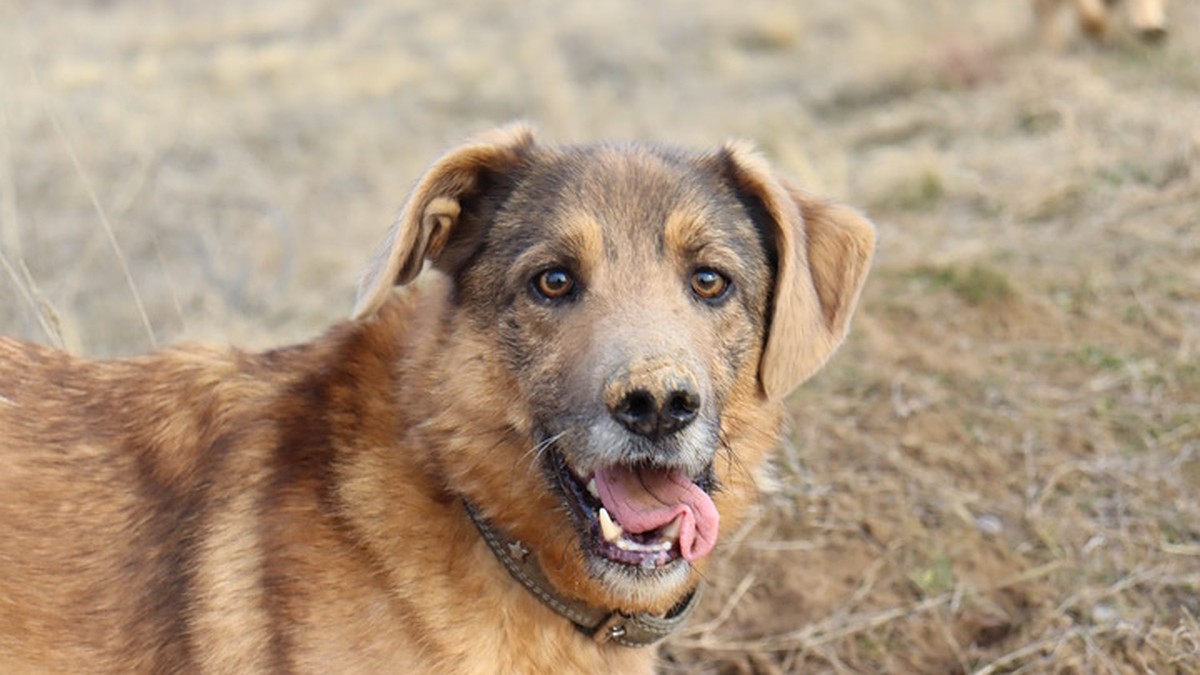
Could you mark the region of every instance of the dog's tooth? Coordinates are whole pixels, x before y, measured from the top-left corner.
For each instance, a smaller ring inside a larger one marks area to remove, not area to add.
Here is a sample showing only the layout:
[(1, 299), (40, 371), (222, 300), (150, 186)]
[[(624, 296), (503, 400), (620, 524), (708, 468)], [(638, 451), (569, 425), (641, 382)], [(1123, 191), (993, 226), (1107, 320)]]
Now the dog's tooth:
[(648, 553), (666, 552), (671, 550), (675, 543), (671, 541), (661, 541), (647, 544), (635, 541), (623, 536), (612, 542), (621, 550), (629, 552)]
[(598, 488), (594, 477), (587, 482), (586, 488), (589, 494), (593, 497), (599, 499), (600, 495), (599, 496)]
[(603, 537), (607, 541), (613, 543), (620, 544), (622, 540), (623, 529), (614, 522), (605, 508), (601, 507), (598, 511), (599, 520)]
[(649, 545), (634, 541), (623, 536), (614, 542), (617, 547), (624, 551), (642, 553), (653, 552), (658, 548), (654, 545)]
[(661, 536), (665, 539), (673, 542), (678, 540), (680, 533), (683, 514), (680, 514), (661, 530)]
[(653, 558), (645, 558), (641, 563), (641, 568), (648, 571), (655, 569), (657, 565)]

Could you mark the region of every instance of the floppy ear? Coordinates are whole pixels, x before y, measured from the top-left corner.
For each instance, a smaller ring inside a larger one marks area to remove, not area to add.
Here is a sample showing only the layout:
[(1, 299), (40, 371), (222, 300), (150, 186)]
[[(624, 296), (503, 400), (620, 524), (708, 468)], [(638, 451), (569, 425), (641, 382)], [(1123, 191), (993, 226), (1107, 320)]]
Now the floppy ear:
[(528, 125), (515, 124), (480, 135), (437, 160), (416, 185), (379, 251), (361, 277), (352, 318), (358, 319), (373, 313), (385, 302), (394, 286), (406, 284), (418, 275), (426, 258), (435, 262), (444, 249), (462, 214), (462, 202), (479, 191), (486, 172), (501, 172), (519, 163), (534, 142), (533, 133)]
[(772, 400), (782, 399), (820, 368), (845, 337), (873, 256), (875, 241), (875, 227), (863, 216), (851, 208), (812, 196), (778, 177), (768, 164), (745, 143), (727, 143), (721, 153), (738, 189), (761, 204), (769, 220), (769, 236), (773, 241), (777, 259), (775, 284), (767, 337), (759, 368), (759, 379), (765, 395)]

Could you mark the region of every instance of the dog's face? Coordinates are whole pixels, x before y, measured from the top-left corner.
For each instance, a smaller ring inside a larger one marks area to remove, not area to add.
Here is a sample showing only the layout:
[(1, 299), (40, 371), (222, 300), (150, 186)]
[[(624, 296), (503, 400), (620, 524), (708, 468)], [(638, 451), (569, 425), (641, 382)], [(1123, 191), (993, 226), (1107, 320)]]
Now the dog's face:
[(567, 505), (593, 573), (615, 588), (643, 588), (686, 571), (688, 561), (702, 559), (716, 541), (718, 513), (709, 496), (718, 487), (712, 464), (722, 446), (720, 417), (731, 398), (755, 389), (772, 268), (766, 237), (731, 190), (713, 171), (661, 150), (594, 147), (560, 152), (527, 167), (483, 234), (474, 260), (458, 274), (459, 299), (482, 329), (495, 331), (497, 348), (517, 378), (532, 421), (533, 438), (551, 487)]
[[(487, 363), (480, 387), (505, 389), (504, 438), (488, 450), (503, 469), (494, 481), (457, 481), (460, 490), (541, 553), (547, 574), (562, 590), (590, 601), (631, 610), (668, 608), (693, 586), (696, 568), (717, 543), (720, 519), (736, 520), (753, 496), (755, 472), (778, 435), (780, 398), (818, 367), (842, 336), (869, 261), (873, 239), (870, 226), (855, 214), (813, 201), (806, 215), (802, 195), (778, 182), (759, 160), (734, 145), (704, 156), (648, 145), (540, 148), (525, 129), (507, 130), (446, 156), (418, 186), (382, 255), (364, 281), (357, 315), (369, 314), (393, 285), (414, 278), (426, 258), (453, 280), (448, 304), (460, 358)], [(523, 495), (526, 516), (505, 505), (514, 490)], [(479, 400), (493, 400), (494, 392), (480, 392)], [(510, 492), (496, 495), (498, 481)]]

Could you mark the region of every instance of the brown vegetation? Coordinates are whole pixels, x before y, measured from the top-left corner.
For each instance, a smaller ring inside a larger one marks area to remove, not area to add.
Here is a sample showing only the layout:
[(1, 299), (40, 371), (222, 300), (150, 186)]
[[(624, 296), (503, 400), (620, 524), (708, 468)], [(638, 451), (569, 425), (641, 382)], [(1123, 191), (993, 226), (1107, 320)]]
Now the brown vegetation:
[(1154, 49), (1118, 32), (1102, 47), (1079, 43), (1062, 54), (1040, 50), (1027, 3), (883, 0), (737, 3), (544, 2), (449, 6), (444, 3), (220, 2), (8, 2), (0, 12), (0, 330), (93, 355), (128, 354), (187, 338), (259, 347), (307, 337), (351, 310), (354, 280), (425, 161), (468, 133), (517, 116), (532, 119), (551, 140), (640, 137), (707, 147), (729, 135), (755, 138), (774, 161), (815, 190), (867, 208), (880, 227), (880, 251), (849, 344), (795, 398), (793, 432), (779, 459), (779, 479), (752, 525), (728, 537), (701, 615), (668, 646), (665, 672), (1200, 672), (1200, 145), (1195, 112), (1200, 93), (1200, 5), (1183, 0), (1170, 4), (1172, 40)]

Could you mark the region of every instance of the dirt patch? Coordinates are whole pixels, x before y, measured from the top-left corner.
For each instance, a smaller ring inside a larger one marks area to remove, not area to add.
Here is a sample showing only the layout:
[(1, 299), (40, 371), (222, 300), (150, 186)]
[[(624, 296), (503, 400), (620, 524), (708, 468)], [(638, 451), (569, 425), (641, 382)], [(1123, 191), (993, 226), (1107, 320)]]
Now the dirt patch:
[(1038, 46), (1026, 3), (889, 0), (713, 3), (567, 2), (496, 3), (466, 11), (437, 3), (221, 2), (204, 3), (18, 2), (0, 4), (0, 330), (95, 355), (129, 354), (190, 338), (260, 347), (308, 337), (349, 312), (355, 278), (425, 161), (470, 132), (520, 116), (533, 120), (550, 140), (638, 137), (705, 147), (730, 136), (753, 137), (775, 162), (813, 188), (863, 207), (879, 224), (882, 246), (852, 337), (826, 370), (794, 397), (792, 433), (778, 458), (779, 480), (755, 522), (726, 541), (700, 616), (666, 647), (663, 672), (762, 673), (793, 672), (1200, 672), (1200, 185), (1200, 139), (1194, 111), (1200, 96), (1200, 4), (1183, 0), (1170, 4), (1171, 38), (1152, 49), (1119, 32), (1102, 47), (1076, 41), (1053, 53)]

